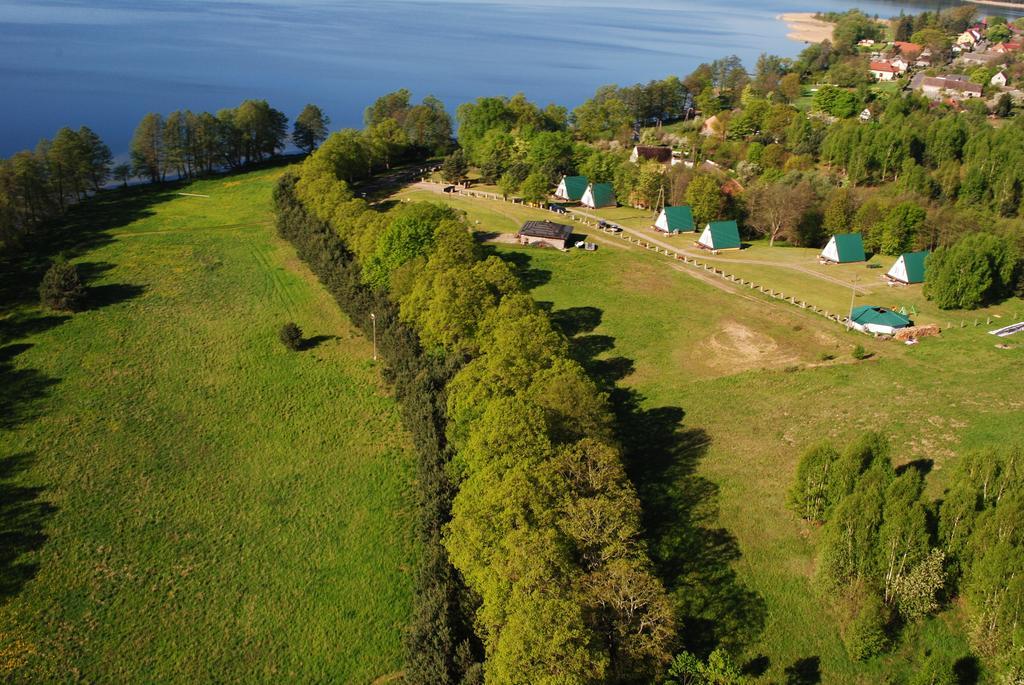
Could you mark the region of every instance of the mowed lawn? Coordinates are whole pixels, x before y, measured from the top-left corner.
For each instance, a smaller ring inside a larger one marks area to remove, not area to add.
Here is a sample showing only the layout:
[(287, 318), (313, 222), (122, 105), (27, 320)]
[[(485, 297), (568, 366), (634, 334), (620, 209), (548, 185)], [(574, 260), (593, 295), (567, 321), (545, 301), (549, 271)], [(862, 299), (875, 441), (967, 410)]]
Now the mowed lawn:
[[(72, 257), (89, 279), (91, 308), (67, 318), (24, 303), (0, 314), (0, 344), (6, 393), (0, 445), (0, 574), (0, 679), (28, 682), (370, 682), (401, 667), (400, 636), (410, 608), (410, 565), (415, 556), (411, 486), (413, 469), (411, 447), (373, 363), (371, 345), (355, 331), (272, 225), (271, 192), (281, 169), (251, 172), (158, 191), (133, 191), (128, 202), (107, 200), (82, 215), (79, 223), (103, 229)], [(289, 352), (277, 341), (278, 328), (293, 319), (311, 340), (302, 352)]]
[[(842, 446), (865, 430), (880, 430), (892, 439), (897, 464), (921, 459), (929, 466), (928, 493), (940, 496), (951, 464), (964, 449), (1020, 441), (1024, 407), (1019, 381), (1024, 373), (1024, 340), (1007, 339), (1014, 349), (997, 349), (985, 326), (952, 329), (912, 347), (874, 340), (790, 306), (755, 298), (743, 288), (730, 293), (718, 278), (705, 282), (675, 268), (669, 259), (633, 248), (605, 243), (595, 254), (502, 246), (497, 250), (526, 268), (536, 299), (550, 303), (557, 319), (589, 322), (577, 332), (577, 345), (617, 372), (618, 384), (636, 393), (645, 427), (679, 421), (667, 461), (663, 456), (666, 426), (641, 435), (632, 448), (632, 468), (646, 511), (651, 544), (665, 579), (681, 602), (689, 601), (691, 578), (721, 591), (702, 611), (720, 633), (761, 628), (744, 652), (767, 682), (786, 682), (790, 674), (820, 672), (823, 683), (878, 683), (891, 672), (909, 673), (909, 661), (932, 649), (956, 659), (968, 654), (955, 610), (907, 630), (894, 654), (865, 663), (851, 661), (842, 646), (833, 598), (822, 593), (814, 583), (814, 544), (820, 531), (799, 521), (784, 505), (800, 453), (820, 439), (830, 438)], [(849, 352), (860, 342), (874, 357), (857, 363)], [(1003, 312), (1023, 309), (1019, 300), (1002, 305)], [(704, 534), (682, 533), (696, 522)], [(675, 537), (683, 538), (680, 551), (671, 549)]]

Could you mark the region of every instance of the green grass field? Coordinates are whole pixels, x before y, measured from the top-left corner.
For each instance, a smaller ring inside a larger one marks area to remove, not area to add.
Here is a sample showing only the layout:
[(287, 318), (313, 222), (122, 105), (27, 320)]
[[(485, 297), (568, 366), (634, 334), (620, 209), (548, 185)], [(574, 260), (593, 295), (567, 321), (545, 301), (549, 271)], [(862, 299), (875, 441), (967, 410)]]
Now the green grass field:
[[(280, 168), (199, 182), (183, 187), (109, 194), (77, 215), (83, 246), (71, 253), (90, 283), (90, 309), (69, 317), (45, 312), (23, 300), (0, 313), (0, 371), (5, 387), (0, 453), (0, 528), (5, 545), (0, 555), (0, 678), (26, 682), (368, 682), (401, 668), (400, 635), (410, 607), (409, 566), (415, 556), (410, 498), (413, 458), (394, 405), (377, 376), (368, 342), (355, 333), (328, 295), (273, 230), (270, 196)], [(280, 325), (294, 319), (310, 339), (306, 350), (288, 353), (276, 338)], [(210, 197), (180, 197), (178, 190)], [(30, 297), (34, 282), (19, 291)]]
[[(850, 332), (836, 324), (598, 233), (601, 249), (594, 253), (499, 246), (492, 248), (521, 266), (534, 293), (575, 336), (575, 348), (594, 373), (618, 384), (625, 417), (632, 473), (644, 503), (652, 550), (665, 580), (680, 603), (711, 623), (694, 625), (691, 640), (718, 625), (719, 637), (749, 633), (744, 652), (768, 682), (786, 681), (791, 673), (820, 671), (822, 682), (877, 683), (890, 672), (906, 675), (927, 649), (958, 659), (968, 654), (958, 611), (952, 610), (906, 631), (892, 655), (863, 663), (851, 661), (842, 644), (834, 599), (822, 595), (813, 581), (816, 529), (799, 521), (784, 505), (799, 456), (810, 445), (826, 437), (842, 444), (866, 430), (880, 430), (891, 438), (897, 463), (923, 460), (930, 465), (929, 494), (940, 496), (950, 464), (963, 449), (1017, 439), (1024, 412), (1016, 380), (1024, 369), (1024, 347), (1010, 339), (1013, 349), (999, 350), (986, 330), (1024, 317), (1024, 302), (1013, 300), (980, 313), (941, 313), (922, 298), (919, 287), (889, 289), (866, 265), (818, 266), (815, 250), (769, 246), (760, 240), (741, 252), (701, 256), (735, 273), (845, 312), (854, 280), (864, 293), (855, 302), (918, 307), (921, 321), (971, 321), (911, 347)], [(462, 209), (480, 232), (511, 232), (529, 210), (502, 203), (406, 191), (402, 197), (447, 201)], [(601, 216), (641, 230), (650, 225), (651, 213), (625, 208), (599, 211)], [(859, 363), (850, 354), (854, 345), (863, 344), (874, 356)]]

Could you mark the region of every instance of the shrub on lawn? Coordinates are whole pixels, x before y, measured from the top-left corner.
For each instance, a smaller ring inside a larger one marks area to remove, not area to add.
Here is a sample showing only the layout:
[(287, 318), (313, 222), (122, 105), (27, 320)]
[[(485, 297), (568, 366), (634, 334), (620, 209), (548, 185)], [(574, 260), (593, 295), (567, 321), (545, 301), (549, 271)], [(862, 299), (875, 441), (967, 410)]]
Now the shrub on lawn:
[(857, 344), (854, 348), (852, 352), (852, 356), (854, 359), (861, 360), (867, 359), (870, 355), (861, 344)]
[(872, 595), (866, 598), (857, 615), (850, 626), (845, 637), (846, 648), (852, 658), (863, 661), (886, 651), (889, 645), (889, 637), (887, 633), (887, 626), (889, 622), (889, 613), (882, 601), (876, 596)]
[(292, 351), (296, 351), (301, 348), (303, 336), (301, 328), (293, 322), (289, 322), (282, 327), (279, 332), (279, 339), (286, 348)]
[(81, 309), (85, 300), (85, 289), (76, 266), (61, 257), (54, 261), (44, 276), (39, 287), (40, 300), (43, 305), (52, 309), (64, 311), (77, 311)]

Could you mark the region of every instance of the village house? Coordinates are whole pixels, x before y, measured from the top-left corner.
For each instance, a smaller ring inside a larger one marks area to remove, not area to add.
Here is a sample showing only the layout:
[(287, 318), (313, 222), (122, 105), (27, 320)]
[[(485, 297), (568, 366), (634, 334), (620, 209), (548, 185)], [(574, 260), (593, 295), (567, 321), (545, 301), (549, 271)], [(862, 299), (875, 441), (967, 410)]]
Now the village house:
[(836, 234), (832, 236), (827, 244), (820, 254), (819, 259), (824, 262), (835, 263), (848, 263), (865, 261), (866, 257), (863, 246), (862, 238), (860, 233), (850, 233), (846, 234)]
[(1007, 76), (1004, 71), (1000, 71), (993, 75), (990, 80), (990, 84), (1001, 88), (1006, 86), (1008, 82)]
[(859, 119), (864, 122), (869, 122), (873, 119), (873, 114), (869, 108), (866, 108), (861, 111), (859, 115)]
[(671, 164), (673, 159), (672, 148), (664, 146), (646, 146), (636, 145), (630, 157), (630, 162), (635, 163), (641, 160), (646, 160), (655, 161), (662, 164)]
[(523, 245), (546, 246), (555, 247), (559, 249), (568, 249), (573, 227), (549, 221), (527, 221), (523, 225), (517, 235), (519, 243)]
[(929, 251), (903, 253), (886, 274), (886, 278), (893, 282), (908, 284), (924, 283), (926, 270), (925, 266)]
[(979, 98), (982, 94), (982, 86), (969, 81), (968, 76), (960, 75), (928, 76), (919, 73), (911, 82), (911, 87), (930, 99), (937, 99), (950, 98), (961, 99)]
[(893, 335), (898, 329), (908, 327), (913, 324), (909, 318), (891, 310), (880, 307), (867, 305), (855, 307), (851, 312), (850, 323), (858, 331), (882, 335)]
[(894, 50), (908, 60), (917, 57), (923, 50), (923, 46), (918, 44), (904, 41), (895, 41), (893, 44)]
[(695, 231), (695, 226), (690, 206), (683, 205), (681, 206), (667, 206), (663, 208), (656, 220), (654, 225), (656, 230), (670, 234)]
[(708, 223), (698, 239), (697, 246), (714, 251), (741, 249), (742, 245), (738, 230), (737, 222), (733, 220), (726, 221), (716, 221)]
[(614, 207), (617, 203), (612, 185), (609, 183), (602, 183), (596, 184), (589, 184), (580, 200), (582, 205), (593, 209), (610, 206)]
[(1001, 55), (1010, 54), (1020, 51), (1024, 45), (1019, 42), (1007, 42), (1005, 43), (999, 43), (992, 47), (991, 51)]
[(707, 136), (720, 135), (721, 133), (719, 118), (716, 114), (707, 118), (702, 124), (700, 131), (700, 135)]
[(921, 68), (928, 68), (932, 66), (933, 60), (933, 56), (931, 50), (926, 48), (921, 52), (913, 62), (914, 66)]
[(982, 38), (981, 32), (975, 28), (969, 28), (959, 35), (956, 40), (956, 45), (962, 49), (973, 50), (977, 44)]
[(579, 202), (588, 187), (589, 182), (586, 176), (563, 176), (554, 194), (556, 198), (567, 201), (574, 202)]
[(873, 78), (877, 81), (891, 81), (897, 78), (903, 72), (897, 66), (887, 61), (872, 61), (869, 65), (869, 70)]

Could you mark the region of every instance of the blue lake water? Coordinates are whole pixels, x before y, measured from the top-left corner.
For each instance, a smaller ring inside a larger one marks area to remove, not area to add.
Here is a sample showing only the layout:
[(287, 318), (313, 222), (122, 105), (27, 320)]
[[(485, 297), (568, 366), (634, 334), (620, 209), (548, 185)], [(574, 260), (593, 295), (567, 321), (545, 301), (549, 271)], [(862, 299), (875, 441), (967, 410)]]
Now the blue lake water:
[(903, 2), (839, 0), (725, 0), (716, 3), (670, 0), (362, 0), (0, 0), (0, 156), (28, 147), (63, 125), (93, 127), (119, 156), (126, 151), (133, 127), (147, 111), (167, 112), (179, 108), (214, 111), (249, 98), (264, 98), (293, 118), (306, 102), (316, 102), (332, 117), (332, 128), (361, 125), (363, 109), (379, 95), (406, 86), (416, 99), (432, 93), (451, 107), (479, 96), (524, 93), (532, 99), (575, 107), (603, 83), (629, 84), (673, 74), (684, 75), (700, 63), (735, 53), (751, 68), (761, 51), (793, 57), (805, 46), (785, 38), (787, 29), (775, 16), (788, 11), (844, 10), (853, 5), (882, 16), (947, 6), (950, 2)]

